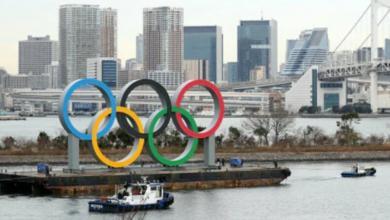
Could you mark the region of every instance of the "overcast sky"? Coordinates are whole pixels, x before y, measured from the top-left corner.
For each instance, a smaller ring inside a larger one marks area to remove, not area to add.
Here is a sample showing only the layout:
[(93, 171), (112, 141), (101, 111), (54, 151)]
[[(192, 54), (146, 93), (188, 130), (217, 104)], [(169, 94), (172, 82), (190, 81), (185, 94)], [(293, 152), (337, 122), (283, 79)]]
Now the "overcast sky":
[[(18, 41), (26, 39), (28, 35), (39, 36), (50, 35), (52, 39), (58, 40), (58, 10), (60, 4), (97, 4), (103, 7), (111, 7), (118, 10), (118, 57), (123, 60), (135, 57), (135, 36), (142, 31), (142, 12), (144, 7), (172, 6), (184, 8), (184, 25), (221, 25), (224, 36), (224, 62), (236, 61), (236, 29), (240, 20), (246, 20), (261, 19), (262, 14), (265, 20), (271, 18), (278, 21), (278, 63), (284, 62), (286, 43), (286, 39), (297, 38), (302, 30), (317, 27), (328, 27), (331, 50), (337, 44), (360, 15), (369, 4), (370, 0), (114, 0), (110, 1), (88, 0), (0, 0), (0, 67), (4, 67), (9, 73), (17, 73), (18, 55)], [(360, 43), (369, 30), (369, 20), (367, 15), (363, 23), (359, 25), (355, 34), (344, 44), (344, 48), (355, 49)], [(388, 21), (381, 36), (390, 36), (390, 22)]]

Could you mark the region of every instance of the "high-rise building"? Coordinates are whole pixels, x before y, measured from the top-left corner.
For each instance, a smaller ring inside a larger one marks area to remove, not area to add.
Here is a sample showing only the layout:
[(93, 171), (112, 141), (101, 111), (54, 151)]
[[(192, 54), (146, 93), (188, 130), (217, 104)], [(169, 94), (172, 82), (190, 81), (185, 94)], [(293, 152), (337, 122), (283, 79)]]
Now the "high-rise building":
[[(361, 63), (370, 62), (371, 60), (371, 47), (362, 47), (364, 48), (360, 48), (355, 51), (354, 50), (354, 55), (357, 63)], [(383, 58), (385, 54), (384, 49), (381, 47), (379, 47), (377, 48), (378, 58)]]
[(296, 44), (299, 41), (296, 39), (290, 39), (288, 40), (287, 41), (287, 47), (285, 59), (286, 64), (288, 61), (289, 56), (291, 52), (294, 48)]
[(248, 81), (250, 70), (260, 65), (265, 67), (265, 74), (267, 79), (274, 77), (277, 73), (277, 22), (274, 20), (250, 20), (248, 21), (241, 21), (237, 29), (238, 41), (237, 40), (238, 73), (238, 81)]
[(27, 80), (28, 78), (28, 88), (30, 88), (34, 90), (41, 90), (49, 88), (50, 80), (50, 76), (47, 74), (42, 74), (38, 75), (28, 75)]
[(59, 35), (60, 53), (59, 60), (61, 80), (62, 87), (70, 83), (75, 80), (86, 77), (87, 58), (99, 57), (101, 44), (100, 39), (101, 28), (100, 27), (100, 10), (98, 5), (71, 5), (61, 5), (59, 11)]
[(99, 80), (106, 84), (108, 86), (112, 88), (116, 88), (118, 84), (118, 66), (117, 59), (115, 58), (110, 58), (112, 57), (106, 58), (100, 57), (98, 58), (91, 58), (87, 59), (87, 78), (94, 78)]
[(225, 66), (227, 78), (228, 83), (234, 83), (239, 81), (238, 79), (237, 62), (229, 62), (225, 64)]
[(100, 36), (101, 40), (101, 51), (100, 56), (103, 57), (117, 57), (117, 11), (116, 9), (108, 8), (104, 8), (100, 10), (100, 28), (101, 32)]
[(28, 40), (19, 41), (19, 74), (32, 74), (36, 75), (44, 73), (45, 66), (50, 64), (53, 61), (58, 61), (58, 45), (57, 41), (52, 41), (49, 35), (42, 37), (38, 37), (28, 36)]
[(184, 81), (184, 77), (183, 73), (176, 72), (162, 71), (148, 71), (146, 75), (148, 79), (151, 79), (156, 81), (162, 85), (168, 87), (178, 87)]
[(144, 35), (140, 34), (138, 36), (137, 34), (136, 41), (136, 60), (138, 64), (143, 64), (143, 47), (144, 45), (143, 40), (143, 36)]
[(157, 7), (159, 8), (145, 8), (143, 14), (143, 26), (144, 60), (143, 59), (144, 69), (146, 72), (153, 71), (162, 71), (165, 73), (169, 72), (182, 73), (183, 47), (183, 8)]
[(263, 66), (257, 66), (251, 70), (250, 73), (250, 81), (260, 81), (265, 79), (265, 67)]
[(135, 59), (128, 59), (127, 61), (126, 59), (125, 65), (125, 69), (128, 70), (142, 70), (142, 64), (137, 63), (137, 60)]
[(209, 69), (209, 73), (205, 79), (215, 82), (219, 82), (223, 81), (223, 41), (222, 28), (217, 26), (185, 26), (184, 29), (184, 60), (208, 60)]
[(59, 65), (57, 61), (53, 62), (49, 65), (45, 66), (45, 75), (46, 73), (49, 77), (49, 88), (60, 88), (59, 69)]
[(329, 51), (329, 43), (328, 39), (327, 28), (315, 28), (310, 30), (306, 30), (301, 33), (298, 40), (294, 44), (294, 48), (288, 48), (288, 57), (285, 66), (281, 73), (283, 75), (300, 75), (304, 73), (307, 69), (314, 65), (319, 65), (325, 62), (327, 58)]
[(207, 60), (184, 60), (183, 63), (184, 81), (196, 79), (207, 79), (207, 78), (209, 75), (209, 61)]
[(385, 59), (390, 59), (390, 39), (385, 39), (385, 48), (384, 55)]
[(7, 75), (3, 77), (4, 83), (3, 81), (4, 88), (14, 89), (17, 88), (21, 88), (26, 89), (24, 88), (29, 88), (28, 79), (28, 75), (26, 74), (19, 74), (17, 75)]

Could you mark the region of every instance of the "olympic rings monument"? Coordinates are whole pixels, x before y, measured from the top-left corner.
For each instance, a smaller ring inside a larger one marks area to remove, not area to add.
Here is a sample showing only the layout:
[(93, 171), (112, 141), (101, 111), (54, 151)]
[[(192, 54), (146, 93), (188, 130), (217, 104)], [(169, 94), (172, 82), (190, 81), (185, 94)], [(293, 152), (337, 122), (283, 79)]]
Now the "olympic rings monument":
[[(49, 194), (61, 196), (94, 195), (112, 193), (118, 185), (128, 182), (140, 180), (144, 176), (148, 176), (152, 180), (164, 182), (166, 188), (174, 190), (185, 189), (201, 189), (235, 187), (247, 187), (276, 185), (292, 174), (288, 168), (274, 167), (247, 166), (240, 168), (231, 168), (227, 166), (220, 169), (215, 169), (215, 151), (214, 134), (222, 122), (224, 115), (224, 102), (221, 93), (213, 83), (205, 80), (192, 80), (184, 83), (175, 91), (172, 100), (164, 87), (155, 81), (148, 79), (141, 79), (130, 82), (122, 88), (116, 98), (104, 83), (95, 79), (79, 79), (68, 85), (60, 98), (59, 120), (68, 134), (68, 167), (62, 171), (53, 171), (49, 176), (35, 172), (7, 173), (0, 173), (0, 193)], [(83, 130), (79, 130), (73, 125), (69, 115), (71, 97), (75, 90), (85, 86), (98, 88), (107, 105), (93, 117), (89, 126)], [(199, 131), (196, 122), (189, 112), (181, 106), (186, 91), (196, 86), (205, 87), (210, 92), (214, 105), (214, 114), (209, 126), (205, 130)], [(129, 135), (135, 139), (129, 153), (123, 158), (117, 161), (111, 160), (101, 151), (98, 140), (109, 132), (115, 122)], [(133, 90), (140, 86), (148, 86), (155, 90), (163, 106), (151, 114), (144, 126), (137, 113), (127, 106), (127, 99)], [(158, 150), (153, 141), (155, 137), (163, 133), (171, 120), (178, 131), (188, 137), (188, 141), (181, 154), (172, 159), (164, 157)], [(95, 158), (104, 165), (113, 169), (104, 169), (92, 170), (80, 169), (79, 162), (79, 140), (87, 141), (90, 148)], [(145, 146), (153, 160), (165, 166), (158, 169), (152, 168), (140, 168), (122, 169), (134, 163), (141, 154)], [(196, 152), (200, 138), (204, 140), (204, 166), (183, 166)]]
[[(80, 170), (79, 161), (79, 140), (88, 141), (89, 146), (95, 157), (101, 164), (114, 168), (124, 168), (134, 163), (141, 154), (144, 147), (147, 147), (150, 156), (157, 162), (165, 166), (177, 166), (182, 165), (188, 161), (195, 153), (200, 139), (205, 139), (204, 154), (204, 162), (207, 167), (215, 166), (215, 139), (214, 134), (221, 124), (224, 116), (224, 103), (223, 98), (218, 88), (211, 82), (204, 80), (191, 80), (184, 83), (177, 88), (171, 100), (166, 89), (162, 85), (155, 81), (150, 79), (144, 79), (134, 80), (126, 84), (120, 91), (116, 99), (111, 90), (102, 82), (98, 80), (90, 78), (75, 80), (65, 88), (64, 92), (60, 98), (59, 113), (59, 118), (63, 127), (68, 134), (68, 172), (76, 172)], [(84, 130), (77, 130), (70, 120), (69, 113), (70, 106), (69, 102), (75, 90), (84, 87), (93, 86), (101, 92), (107, 107), (99, 111), (93, 118), (89, 127)], [(191, 114), (181, 106), (186, 91), (197, 86), (203, 87), (210, 93), (213, 100), (215, 113), (209, 127), (204, 130), (199, 132), (196, 122)], [(98, 144), (98, 138), (102, 137), (108, 133), (116, 121), (123, 130), (135, 140), (131, 150), (122, 160), (114, 161), (105, 156)], [(140, 118), (127, 104), (127, 99), (133, 90), (141, 86), (148, 86), (156, 92), (162, 104), (162, 108), (158, 109), (151, 114), (144, 127)], [(154, 138), (163, 133), (169, 123), (171, 119), (174, 125), (179, 132), (189, 137), (187, 144), (181, 154), (175, 158), (170, 159), (161, 155), (154, 143)]]

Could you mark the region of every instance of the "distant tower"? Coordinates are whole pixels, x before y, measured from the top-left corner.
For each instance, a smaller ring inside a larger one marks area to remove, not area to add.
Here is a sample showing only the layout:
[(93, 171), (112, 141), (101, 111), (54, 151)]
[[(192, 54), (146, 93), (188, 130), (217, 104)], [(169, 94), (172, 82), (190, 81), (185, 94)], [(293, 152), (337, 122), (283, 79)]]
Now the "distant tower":
[(105, 9), (101, 9), (100, 14), (101, 36), (101, 57), (112, 57), (116, 58), (117, 56), (117, 10), (110, 8), (103, 8)]
[(45, 73), (45, 66), (50, 64), (54, 61), (58, 61), (58, 45), (57, 41), (52, 41), (49, 36), (42, 37), (38, 37), (28, 36), (28, 40), (19, 41), (19, 74), (26, 74), (31, 73), (35, 75), (39, 75)]
[(100, 46), (101, 48), (100, 35), (101, 31), (100, 26), (100, 11), (98, 5), (61, 5), (59, 11), (59, 40), (60, 48), (59, 65), (62, 82), (62, 86), (64, 86), (75, 80), (86, 77), (87, 59), (100, 56)]
[(144, 57), (143, 61), (144, 65), (144, 69), (146, 72), (151, 71), (165, 71), (181, 73), (182, 71), (183, 49), (183, 8), (157, 7), (159, 8), (145, 8), (143, 14), (143, 23)]

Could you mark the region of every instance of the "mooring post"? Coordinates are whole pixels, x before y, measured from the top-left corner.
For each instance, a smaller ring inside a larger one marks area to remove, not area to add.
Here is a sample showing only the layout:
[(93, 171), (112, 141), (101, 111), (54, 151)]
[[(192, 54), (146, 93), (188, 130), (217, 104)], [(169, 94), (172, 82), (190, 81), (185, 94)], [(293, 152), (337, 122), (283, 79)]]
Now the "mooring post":
[(213, 135), (205, 139), (204, 140), (204, 150), (203, 148), (204, 154), (204, 165), (207, 167), (215, 167), (215, 157), (216, 159), (215, 152), (215, 135)]
[(68, 168), (69, 172), (77, 171), (80, 170), (79, 157), (79, 139), (76, 137), (70, 134), (68, 136)]

